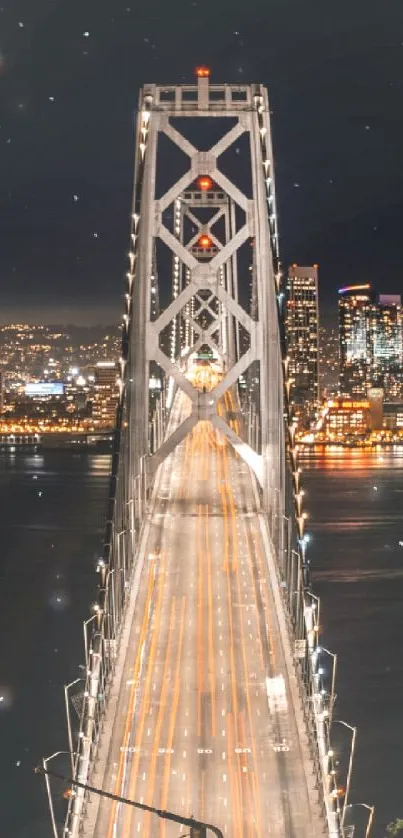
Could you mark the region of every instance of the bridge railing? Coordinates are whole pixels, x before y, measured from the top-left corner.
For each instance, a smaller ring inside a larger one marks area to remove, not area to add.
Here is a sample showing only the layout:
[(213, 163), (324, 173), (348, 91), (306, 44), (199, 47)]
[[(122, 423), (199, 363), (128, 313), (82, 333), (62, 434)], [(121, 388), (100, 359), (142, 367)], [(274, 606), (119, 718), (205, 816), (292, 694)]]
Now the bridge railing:
[[(271, 535), (271, 554), (277, 557), (276, 570), (279, 589), (281, 590), (289, 641), (293, 656), (293, 666), (297, 682), (318, 798), (330, 838), (341, 838), (343, 834), (343, 814), (346, 801), (341, 805), (341, 794), (334, 765), (331, 743), (333, 710), (335, 698), (335, 667), (332, 672), (330, 691), (320, 664), (320, 653), (324, 650), (319, 646), (320, 623), (320, 599), (313, 593), (307, 574), (305, 551), (301, 552), (293, 547), (297, 542), (295, 528), (290, 517), (282, 516), (282, 526), (275, 525), (275, 512), (268, 521), (268, 528)], [(278, 536), (277, 547), (272, 536)]]
[[(114, 520), (109, 530), (110, 539), (108, 544), (107, 557), (99, 560), (97, 568), (100, 575), (100, 581), (98, 602), (93, 606), (93, 614), (84, 624), (85, 674), (81, 705), (79, 728), (74, 742), (69, 704), (67, 710), (70, 752), (74, 754), (73, 777), (85, 785), (90, 781), (100, 740), (105, 712), (115, 671), (115, 667), (129, 595), (136, 568), (136, 557), (140, 531), (146, 508), (145, 472), (143, 471), (134, 479), (134, 495), (127, 505), (127, 529), (119, 530)], [(83, 789), (71, 793), (65, 825), (64, 834), (74, 836), (78, 834), (82, 817), (85, 813), (86, 795)]]
[[(130, 593), (136, 573), (141, 532), (148, 505), (148, 493), (145, 457), (141, 458), (139, 473), (133, 477), (130, 473), (131, 463), (131, 442), (125, 417), (126, 404), (123, 398), (117, 417), (117, 428), (112, 459), (109, 500), (107, 510), (106, 534), (103, 555), (98, 561), (96, 569), (100, 577), (98, 601), (93, 605), (93, 614), (84, 624), (85, 674), (78, 733), (73, 737), (68, 695), (66, 700), (67, 721), (70, 753), (74, 754), (73, 765), (73, 778), (84, 784), (89, 783), (93, 772), (102, 731), (102, 727), (111, 687)], [(86, 810), (87, 796), (83, 789), (71, 790), (63, 835), (77, 836)], [(151, 426), (150, 443), (150, 454), (154, 444), (159, 444), (169, 426), (170, 411), (164, 390), (157, 401)]]
[[(131, 461), (130, 440), (124, 417), (124, 405), (122, 404), (118, 421), (113, 454), (104, 548), (102, 557), (98, 561), (96, 568), (100, 578), (98, 598), (93, 607), (93, 614), (84, 624), (85, 673), (78, 730), (75, 737), (70, 714), (70, 703), (67, 695), (66, 704), (70, 753), (74, 754), (73, 766), (73, 778), (85, 784), (90, 782), (102, 731), (102, 727), (114, 674), (119, 645), (132, 582), (135, 573), (139, 542), (147, 504), (144, 460), (140, 462), (140, 472), (136, 475), (130, 476)], [(79, 832), (82, 819), (85, 814), (87, 796), (83, 789), (71, 790), (63, 835), (76, 836)]]

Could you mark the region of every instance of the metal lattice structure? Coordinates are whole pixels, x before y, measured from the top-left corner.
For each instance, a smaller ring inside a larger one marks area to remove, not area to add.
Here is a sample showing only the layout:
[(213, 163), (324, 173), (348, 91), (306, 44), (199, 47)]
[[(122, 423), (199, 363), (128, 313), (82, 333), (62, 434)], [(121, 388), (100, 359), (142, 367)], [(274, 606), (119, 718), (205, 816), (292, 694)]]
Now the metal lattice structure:
[[(282, 374), (276, 296), (280, 280), (271, 140), (267, 94), (263, 86), (210, 85), (208, 77), (200, 77), (197, 86), (163, 88), (146, 85), (140, 98), (130, 259), (128, 278), (126, 322), (130, 321), (138, 339), (128, 362), (133, 372), (131, 402), (137, 428), (141, 429), (132, 443), (135, 470), (146, 457), (148, 474), (151, 480), (157, 467), (200, 419), (208, 419), (223, 432), (256, 474), (268, 506), (274, 490), (284, 483), (284, 435), (281, 421), (275, 427), (268, 417), (282, 415)], [(149, 408), (148, 386), (151, 362), (156, 363), (167, 379), (186, 393), (191, 401), (191, 413), (179, 428), (150, 453), (147, 431)], [(234, 386), (252, 365), (257, 369), (257, 402), (259, 406), (259, 445), (253, 449), (247, 436), (237, 436), (216, 410), (224, 391)], [(224, 378), (211, 393), (200, 393), (185, 376), (183, 366), (188, 354), (204, 344), (215, 348), (224, 361)], [(173, 299), (158, 318), (152, 320), (151, 311), (154, 242), (159, 240), (169, 250), (173, 265)], [(158, 142), (162, 133), (188, 158), (188, 169), (160, 197), (156, 193)], [(231, 124), (207, 151), (199, 150), (173, 123), (178, 119), (211, 119), (212, 114)], [(240, 189), (220, 166), (220, 157), (245, 135), (249, 142), (250, 196)], [(238, 253), (245, 243), (254, 243), (253, 284), (256, 304), (253, 313), (240, 303), (238, 292)], [(194, 317), (201, 307), (213, 316), (208, 328), (201, 329)], [(210, 193), (197, 190), (197, 180), (204, 177), (212, 180), (215, 189)], [(215, 212), (204, 224), (196, 210), (207, 205)], [(193, 222), (194, 232), (186, 242), (184, 235), (184, 220), (187, 216)], [(186, 335), (196, 338), (183, 346), (179, 320), (187, 324)], [(164, 351), (163, 332), (171, 324), (170, 352)], [(240, 353), (239, 328), (247, 335), (247, 349)], [(220, 239), (213, 232), (221, 218), (224, 234)], [(170, 212), (173, 220), (171, 230), (165, 218)], [(212, 339), (219, 326), (220, 342)], [(198, 246), (203, 237), (208, 247)]]
[[(300, 473), (290, 395), (287, 355), (282, 328), (282, 282), (279, 256), (268, 91), (261, 85), (211, 85), (207, 74), (201, 72), (195, 85), (166, 87), (147, 84), (141, 93), (137, 118), (134, 193), (120, 365), (120, 394), (104, 552), (98, 564), (100, 596), (92, 617), (85, 625), (85, 689), (79, 697), (80, 731), (75, 745), (67, 695), (69, 750), (73, 755), (72, 772), (79, 781), (87, 783), (98, 748), (130, 590), (139, 585), (138, 551), (147, 505), (157, 468), (199, 421), (207, 419), (224, 434), (256, 476), (262, 512), (266, 520), (294, 651), (294, 660), (314, 770), (329, 836), (340, 837), (340, 810), (334, 778), (329, 792), (329, 741), (334, 695), (334, 678), (330, 692), (325, 689), (319, 665), (319, 602), (311, 590)], [(188, 359), (204, 347), (215, 353), (222, 366), (222, 378), (209, 393), (196, 389), (186, 375)], [(163, 136), (180, 154), (185, 171), (178, 175), (176, 163), (169, 167), (170, 182), (158, 193), (159, 144)], [(231, 388), (236, 395), (243, 418), (236, 433), (217, 408), (224, 393)], [(85, 795), (81, 789), (70, 799), (65, 834), (78, 835), (85, 807)], [(172, 430), (169, 409), (178, 388), (189, 397), (189, 413), (182, 423)], [(242, 170), (249, 174), (246, 185), (238, 184), (242, 150)], [(203, 142), (201, 149), (188, 136), (187, 125)], [(161, 386), (151, 395), (150, 382), (157, 379)], [(203, 133), (204, 122), (215, 125), (212, 133)], [(238, 388), (240, 379), (248, 384), (242, 397)]]

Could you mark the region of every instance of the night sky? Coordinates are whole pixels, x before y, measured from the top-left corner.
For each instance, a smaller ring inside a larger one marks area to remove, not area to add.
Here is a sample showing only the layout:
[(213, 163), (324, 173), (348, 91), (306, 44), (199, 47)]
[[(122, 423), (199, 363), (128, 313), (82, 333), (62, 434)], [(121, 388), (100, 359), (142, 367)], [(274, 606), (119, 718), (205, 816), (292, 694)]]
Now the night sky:
[(248, 0), (146, 0), (0, 0), (0, 323), (15, 319), (41, 322), (115, 322), (121, 314), (129, 232), (133, 159), (133, 126), (139, 87), (146, 82), (191, 82), (194, 67), (199, 61), (212, 66), (212, 81), (264, 82), (271, 98), (282, 258), (283, 263), (320, 263), (321, 300), (324, 311), (335, 309), (337, 286), (350, 281), (372, 281), (381, 291), (402, 291), (402, 258), (399, 243), (403, 227), (403, 5), (401, 0)]

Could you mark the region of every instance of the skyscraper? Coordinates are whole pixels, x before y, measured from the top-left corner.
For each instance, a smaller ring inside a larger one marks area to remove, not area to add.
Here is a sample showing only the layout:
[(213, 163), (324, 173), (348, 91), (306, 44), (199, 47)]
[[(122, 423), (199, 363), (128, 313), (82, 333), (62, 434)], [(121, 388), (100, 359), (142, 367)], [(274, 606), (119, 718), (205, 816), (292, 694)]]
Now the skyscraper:
[(116, 414), (118, 399), (118, 387), (117, 383), (118, 375), (118, 368), (116, 362), (98, 362), (95, 368), (95, 388), (94, 397), (92, 405), (92, 416), (95, 422), (103, 427), (114, 428), (116, 423)]
[(374, 312), (372, 329), (373, 339), (373, 361), (372, 384), (383, 387), (386, 399), (400, 399), (402, 394), (403, 366), (403, 344), (401, 295), (385, 295), (378, 296), (376, 308)]
[(318, 299), (318, 266), (304, 267), (293, 265), (289, 270), (287, 286), (286, 313), (286, 319), (285, 323), (290, 376), (293, 381), (291, 395), (297, 414), (309, 421), (315, 417), (317, 410), (319, 399), (318, 366), (318, 342), (319, 322)]
[(374, 297), (369, 284), (345, 286), (339, 290), (339, 323), (340, 345), (340, 390), (342, 394), (348, 394), (352, 396), (366, 396), (367, 390), (371, 383), (371, 359), (372, 351), (371, 316)]
[(369, 284), (343, 287), (339, 292), (340, 360), (340, 391), (351, 396), (366, 396), (369, 388), (374, 386), (383, 388), (386, 398), (400, 398), (402, 394), (402, 380), (403, 346), (401, 297), (397, 295), (376, 295)]

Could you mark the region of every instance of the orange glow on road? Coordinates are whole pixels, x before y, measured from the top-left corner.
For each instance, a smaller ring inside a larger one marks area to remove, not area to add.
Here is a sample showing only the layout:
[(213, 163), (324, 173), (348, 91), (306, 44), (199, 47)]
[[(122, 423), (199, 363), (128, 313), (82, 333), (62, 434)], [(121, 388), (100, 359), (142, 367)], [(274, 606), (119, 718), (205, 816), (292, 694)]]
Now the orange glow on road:
[[(159, 560), (145, 566), (144, 592), (136, 625), (136, 647), (131, 652), (135, 661), (130, 673), (128, 700), (122, 720), (123, 740), (116, 772), (115, 792), (158, 808), (175, 810), (179, 799), (184, 813), (213, 823), (211, 805), (218, 783), (224, 781), (223, 791), (229, 802), (219, 815), (225, 832), (238, 838), (264, 838), (266, 802), (261, 783), (262, 722), (259, 711), (268, 713), (264, 677), (276, 679), (282, 671), (281, 654), (276, 653), (277, 636), (271, 621), (272, 604), (268, 588), (262, 581), (266, 575), (264, 548), (255, 525), (246, 511), (254, 506), (248, 492), (247, 471), (238, 469), (239, 458), (225, 436), (208, 420), (199, 420), (174, 454), (169, 466), (170, 477), (160, 484), (164, 497), (169, 486), (169, 507), (152, 526), (166, 529)], [(108, 838), (132, 838), (139, 833), (143, 838), (167, 838), (176, 833), (163, 820), (157, 824), (149, 813), (137, 814), (134, 809), (112, 803), (108, 809)], [(217, 412), (240, 437), (243, 433), (243, 422), (236, 393), (229, 388), (218, 401)], [(222, 379), (222, 373), (214, 364), (200, 366), (191, 364), (188, 377), (197, 388), (213, 389)], [(222, 775), (208, 767), (212, 757), (222, 759)], [(174, 519), (181, 515), (188, 521), (185, 539)], [(189, 577), (181, 592), (178, 575), (186, 567)], [(189, 413), (183, 396), (182, 420)]]

